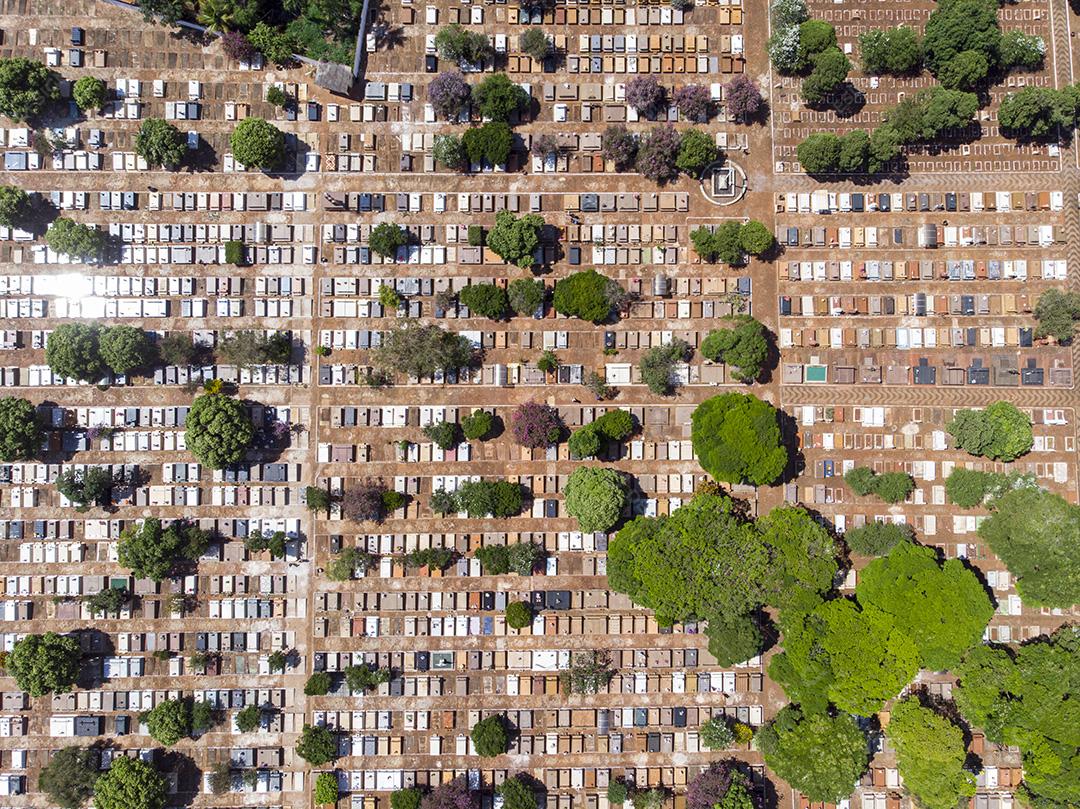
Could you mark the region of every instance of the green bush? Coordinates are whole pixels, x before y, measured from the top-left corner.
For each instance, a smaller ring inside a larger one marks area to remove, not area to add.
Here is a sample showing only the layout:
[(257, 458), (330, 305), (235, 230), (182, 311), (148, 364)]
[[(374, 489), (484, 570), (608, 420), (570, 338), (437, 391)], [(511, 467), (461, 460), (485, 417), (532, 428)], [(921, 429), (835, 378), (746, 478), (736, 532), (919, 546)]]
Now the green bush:
[(769, 356), (769, 344), (765, 327), (762, 323), (747, 315), (738, 315), (731, 318), (735, 324), (734, 329), (723, 329), (710, 332), (701, 344), (701, 354), (714, 362), (722, 362), (730, 366), (732, 376), (739, 381), (750, 383), (759, 378), (764, 370)]
[(396, 790), (390, 795), (391, 809), (420, 809), (422, 793), (418, 788), (412, 787)]
[(54, 103), (60, 100), (59, 84), (57, 74), (39, 62), (21, 57), (0, 59), (0, 113), (17, 122), (27, 122), (38, 118)]
[(305, 695), (310, 696), (323, 696), (329, 693), (332, 683), (331, 676), (326, 672), (315, 672), (310, 676), (305, 685), (304, 690)]
[(707, 399), (696, 408), (692, 416), (692, 443), (701, 467), (716, 479), (732, 483), (770, 484), (779, 478), (788, 462), (788, 450), (782, 443), (777, 410), (770, 404), (748, 394), (730, 393)]
[(516, 314), (532, 316), (544, 302), (546, 290), (542, 281), (530, 278), (519, 278), (510, 283), (508, 289), (508, 301), (510, 306)]
[(497, 213), (495, 226), (487, 233), (486, 244), (495, 253), (505, 260), (524, 269), (530, 268), (535, 262), (534, 255), (540, 243), (540, 233), (545, 221), (538, 214), (527, 214), (517, 217), (512, 212), (503, 210)]
[(334, 734), (328, 728), (304, 725), (301, 737), (296, 746), (296, 752), (300, 757), (313, 766), (320, 766), (328, 763), (337, 758), (337, 742)]
[(464, 417), (461, 422), (463, 433), (466, 439), (471, 440), (483, 440), (490, 435), (494, 428), (494, 416), (489, 412), (482, 410), (477, 410), (469, 415)]
[(483, 246), (485, 243), (485, 232), (483, 226), (476, 224), (468, 225), (467, 235), (469, 246)]
[(440, 421), (429, 425), (422, 429), (423, 434), (430, 439), (441, 449), (446, 450), (450, 449), (458, 444), (458, 425), (454, 423), (444, 421)]
[(640, 362), (641, 379), (653, 393), (663, 396), (670, 395), (678, 384), (675, 374), (676, 365), (687, 360), (692, 353), (692, 348), (683, 340), (676, 338), (666, 345), (654, 346), (644, 354)]
[(852, 552), (867, 556), (880, 556), (886, 554), (901, 542), (914, 540), (914, 531), (910, 524), (872, 521), (862, 526), (852, 528), (845, 532), (843, 536), (845, 542)]
[(507, 624), (514, 629), (521, 629), (531, 624), (533, 619), (533, 615), (531, 607), (527, 602), (521, 601), (515, 601), (507, 605), (505, 616)]
[(575, 316), (594, 323), (601, 323), (608, 319), (615, 307), (614, 301), (620, 299), (622, 291), (617, 282), (602, 275), (595, 270), (591, 269), (573, 273), (556, 284), (553, 299), (553, 306), (558, 313), (570, 316)]
[(726, 718), (722, 716), (713, 716), (702, 725), (699, 731), (699, 735), (701, 742), (707, 749), (715, 751), (731, 748), (734, 743), (734, 734)]
[(871, 494), (874, 490), (874, 482), (876, 475), (873, 469), (866, 467), (855, 467), (845, 474), (844, 479), (848, 486), (859, 496), (865, 496)]
[(336, 804), (339, 797), (339, 789), (337, 777), (334, 773), (328, 772), (318, 773), (315, 783), (315, 789), (314, 800), (317, 805)]
[(396, 224), (383, 222), (373, 228), (369, 237), (369, 245), (372, 251), (383, 258), (389, 258), (394, 256), (399, 247), (404, 246), (408, 241), (407, 233)]
[(513, 572), (523, 576), (531, 575), (534, 568), (540, 562), (544, 555), (543, 549), (538, 545), (528, 542), (520, 542), (509, 545), (488, 545), (478, 548), (474, 554), (481, 563), (484, 575), (502, 575)]
[(78, 108), (82, 111), (96, 110), (102, 107), (106, 98), (106, 85), (102, 80), (91, 76), (81, 76), (74, 84), (72, 88), (72, 96)]
[(495, 284), (480, 283), (467, 286), (459, 292), (459, 301), (473, 313), (495, 320), (500, 320), (506, 317), (509, 307), (506, 290)]
[(999, 484), (1005, 476), (981, 471), (972, 470), (962, 467), (956, 467), (946, 479), (946, 492), (950, 500), (955, 504), (963, 508), (971, 508), (981, 505), (989, 492)]
[(246, 250), (244, 242), (237, 240), (230, 240), (225, 243), (225, 259), (226, 263), (239, 266), (246, 262)]
[(676, 166), (683, 172), (696, 177), (705, 167), (713, 163), (720, 157), (720, 153), (712, 137), (703, 131), (695, 129), (688, 129), (681, 135), (678, 152), (676, 159)]
[(483, 117), (495, 121), (508, 121), (513, 114), (527, 106), (529, 102), (529, 94), (519, 85), (511, 81), (506, 74), (500, 72), (489, 75), (473, 88), (473, 97)]
[(483, 757), (495, 757), (506, 753), (509, 742), (506, 723), (502, 715), (493, 715), (479, 721), (474, 725), (470, 733), (477, 754)]
[(629, 795), (629, 791), (626, 782), (622, 780), (613, 780), (609, 782), (607, 790), (607, 799), (610, 804), (619, 805), (625, 803)]
[(565, 490), (567, 512), (578, 519), (579, 529), (584, 532), (608, 532), (620, 520), (628, 500), (628, 484), (624, 474), (614, 469), (581, 466), (575, 469), (568, 479)]

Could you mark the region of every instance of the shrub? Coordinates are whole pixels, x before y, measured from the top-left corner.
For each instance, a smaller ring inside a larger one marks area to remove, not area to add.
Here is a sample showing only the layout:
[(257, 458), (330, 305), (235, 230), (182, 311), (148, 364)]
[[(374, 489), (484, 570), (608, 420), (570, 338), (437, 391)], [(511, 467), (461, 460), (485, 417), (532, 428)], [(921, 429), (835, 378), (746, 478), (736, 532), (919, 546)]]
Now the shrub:
[(666, 90), (653, 75), (642, 75), (631, 79), (627, 84), (625, 90), (626, 103), (635, 109), (640, 114), (650, 118), (655, 116), (662, 111), (666, 104)]
[(769, 484), (779, 478), (788, 462), (788, 453), (781, 440), (777, 411), (770, 404), (748, 394), (730, 393), (707, 399), (696, 408), (692, 416), (692, 443), (702, 468), (716, 479), (732, 483)]
[(675, 375), (676, 364), (687, 360), (692, 353), (692, 349), (685, 341), (676, 338), (666, 345), (651, 347), (643, 356), (640, 362), (641, 379), (653, 393), (663, 396), (670, 395), (679, 383)]
[(675, 128), (669, 125), (661, 125), (655, 127), (639, 141), (637, 153), (637, 169), (645, 177), (661, 185), (678, 177), (676, 161), (679, 155), (681, 140)]
[(617, 282), (602, 275), (595, 270), (590, 269), (573, 273), (557, 283), (555, 287), (552, 304), (557, 313), (573, 316), (596, 323), (600, 323), (608, 319), (622, 294), (622, 290)]
[(733, 266), (743, 266), (746, 262), (741, 239), (742, 228), (737, 222), (729, 221), (722, 224), (712, 230), (702, 225), (690, 232), (691, 240), (695, 251), (704, 261), (711, 262), (719, 259)]
[(518, 444), (525, 447), (535, 449), (547, 447), (558, 442), (562, 432), (563, 426), (557, 410), (547, 405), (536, 402), (528, 402), (519, 406), (511, 415), (511, 431)]
[(676, 162), (676, 166), (685, 173), (696, 176), (707, 166), (717, 160), (720, 154), (711, 136), (697, 129), (687, 129), (681, 136)]
[(1080, 293), (1066, 292), (1056, 289), (1048, 289), (1039, 296), (1034, 312), (1037, 323), (1035, 334), (1038, 338), (1052, 337), (1060, 344), (1066, 345), (1071, 343), (1075, 332), (1075, 323), (1080, 317)]
[(1034, 446), (1030, 418), (1009, 402), (1001, 401), (992, 404), (983, 410), (959, 410), (945, 428), (954, 437), (958, 448), (963, 449), (970, 454), (1004, 462), (1010, 462), (1027, 453)]
[(775, 244), (775, 239), (771, 231), (762, 223), (756, 220), (749, 220), (741, 225), (739, 236), (740, 245), (743, 251), (752, 255), (761, 256), (772, 250)]
[(391, 809), (420, 809), (422, 793), (418, 788), (412, 787), (395, 790), (390, 797)]
[(638, 150), (638, 139), (624, 125), (618, 124), (608, 125), (604, 132), (602, 138), (602, 149), (601, 154), (604, 160), (614, 161), (616, 170), (621, 171), (627, 170), (635, 164)]
[(537, 809), (536, 797), (530, 784), (520, 775), (508, 778), (495, 789), (503, 800), (504, 809)]
[(408, 234), (399, 226), (392, 223), (382, 222), (372, 229), (369, 239), (369, 244), (373, 252), (385, 258), (394, 256), (398, 248), (408, 243)]
[(272, 124), (260, 118), (250, 117), (239, 122), (230, 137), (230, 146), (235, 159), (245, 167), (269, 170), (277, 168), (284, 161), (285, 145), (284, 134)]
[(528, 105), (530, 96), (521, 86), (511, 81), (505, 73), (493, 73), (478, 84), (472, 93), (482, 115), (493, 121), (508, 121), (514, 114)]
[(620, 520), (628, 498), (628, 484), (625, 476), (617, 470), (582, 466), (574, 470), (567, 482), (565, 490), (567, 512), (578, 519), (579, 529), (584, 532), (607, 532)]
[(336, 804), (339, 798), (339, 789), (337, 775), (331, 772), (322, 772), (316, 777), (314, 798), (316, 805)]
[(485, 242), (485, 235), (483, 225), (473, 224), (468, 226), (467, 233), (468, 244), (471, 246), (484, 246)]
[(479, 721), (472, 728), (470, 735), (477, 754), (483, 757), (494, 757), (506, 753), (509, 740), (505, 721), (501, 715), (493, 715)]
[(149, 734), (154, 740), (167, 747), (172, 746), (192, 732), (191, 704), (187, 701), (180, 698), (159, 703), (142, 717), (148, 728)]
[(246, 262), (246, 253), (244, 241), (234, 240), (230, 240), (225, 243), (225, 261), (227, 263), (239, 266)]
[(358, 483), (347, 490), (342, 499), (342, 507), (345, 514), (348, 518), (359, 522), (370, 521), (379, 522), (384, 518), (383, 493), (387, 488), (379, 481), (368, 479)]
[(492, 414), (483, 410), (477, 410), (462, 419), (462, 428), (465, 438), (469, 440), (483, 440), (490, 435), (494, 427), (494, 418)]
[(467, 109), (471, 98), (471, 88), (460, 71), (444, 71), (434, 78), (428, 88), (428, 100), (432, 105), (436, 114), (449, 120), (454, 120), (458, 118), (462, 111)]
[(715, 751), (729, 748), (735, 743), (734, 734), (726, 718), (722, 716), (714, 716), (707, 720), (700, 728), (699, 735), (701, 742), (707, 749)]
[(542, 353), (536, 363), (536, 367), (545, 373), (552, 373), (556, 372), (559, 366), (557, 355), (553, 351), (547, 350)]
[(564, 694), (595, 695), (607, 688), (615, 673), (608, 652), (588, 651), (571, 653), (570, 667), (560, 677)]
[(628, 798), (629, 792), (626, 781), (620, 780), (613, 780), (609, 782), (607, 790), (607, 798), (609, 803), (616, 805), (620, 805), (626, 802)]
[(474, 362), (474, 350), (468, 338), (433, 325), (424, 326), (407, 325), (386, 333), (377, 354), (377, 360), (385, 366), (399, 372), (418, 377), (430, 377), (439, 371), (448, 371), (466, 367)]
[(845, 474), (844, 478), (849, 487), (859, 496), (865, 496), (873, 492), (874, 488), (874, 480), (876, 476), (872, 468), (866, 467), (855, 467)]
[(532, 315), (538, 311), (543, 304), (546, 296), (546, 290), (543, 282), (538, 279), (526, 278), (519, 278), (509, 283), (508, 292), (508, 302), (512, 310), (518, 315)]
[(529, 576), (543, 557), (543, 549), (539, 546), (529, 542), (519, 542), (509, 545), (495, 545), (483, 546), (477, 549), (475, 556), (481, 563), (484, 575), (502, 575), (512, 572), (522, 576)]
[(462, 143), (469, 160), (473, 163), (481, 164), (486, 162), (494, 166), (505, 165), (509, 159), (512, 143), (512, 133), (510, 127), (503, 121), (491, 121), (480, 126), (466, 130), (462, 139)]
[(30, 199), (28, 194), (20, 188), (10, 185), (2, 185), (0, 189), (0, 224), (10, 227), (21, 225), (30, 211)]
[(266, 101), (270, 104), (276, 107), (285, 107), (289, 100), (288, 97), (282, 89), (276, 85), (272, 85), (267, 89), (266, 96)]
[(505, 615), (506, 622), (512, 629), (521, 629), (531, 624), (533, 619), (532, 608), (527, 602), (521, 601), (515, 601), (507, 605)]
[(230, 58), (237, 61), (249, 61), (253, 59), (258, 52), (245, 35), (237, 31), (227, 31), (220, 36), (220, 42), (226, 55)]
[(482, 480), (463, 483), (454, 494), (453, 510), (463, 511), (471, 518), (480, 518), (488, 516), (503, 518), (515, 516), (520, 513), (523, 505), (523, 496), (520, 484), (504, 481), (486, 481)]
[(879, 475), (868, 467), (856, 467), (845, 474), (845, 480), (855, 493), (861, 496), (872, 494), (889, 503), (895, 503), (903, 501), (914, 491), (915, 483), (911, 476), (903, 472), (892, 472)]
[(887, 554), (894, 547), (903, 541), (914, 541), (914, 530), (909, 524), (901, 523), (871, 521), (862, 526), (852, 528), (844, 533), (844, 541), (852, 552), (866, 556), (881, 556)]
[(963, 508), (969, 508), (981, 505), (990, 491), (997, 486), (1003, 476), (992, 473), (973, 470), (957, 466), (946, 479), (946, 492), (950, 500), (955, 504)]
[(252, 732), (258, 729), (261, 721), (261, 710), (256, 704), (250, 704), (235, 713), (235, 724), (238, 730), (243, 733), (247, 733)]

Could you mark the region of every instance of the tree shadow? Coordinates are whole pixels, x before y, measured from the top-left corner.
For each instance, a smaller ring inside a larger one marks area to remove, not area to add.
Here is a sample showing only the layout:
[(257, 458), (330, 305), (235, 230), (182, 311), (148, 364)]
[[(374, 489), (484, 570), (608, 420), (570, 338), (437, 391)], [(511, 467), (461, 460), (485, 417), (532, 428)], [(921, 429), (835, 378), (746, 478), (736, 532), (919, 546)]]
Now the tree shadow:
[(830, 103), (838, 118), (844, 119), (852, 117), (861, 112), (866, 103), (866, 96), (850, 82), (846, 81), (836, 87), (829, 97)]
[(805, 469), (805, 457), (798, 445), (798, 435), (799, 431), (797, 422), (790, 414), (780, 408), (776, 410), (781, 436), (781, 442), (788, 450), (788, 462), (777, 483), (781, 485), (794, 482)]

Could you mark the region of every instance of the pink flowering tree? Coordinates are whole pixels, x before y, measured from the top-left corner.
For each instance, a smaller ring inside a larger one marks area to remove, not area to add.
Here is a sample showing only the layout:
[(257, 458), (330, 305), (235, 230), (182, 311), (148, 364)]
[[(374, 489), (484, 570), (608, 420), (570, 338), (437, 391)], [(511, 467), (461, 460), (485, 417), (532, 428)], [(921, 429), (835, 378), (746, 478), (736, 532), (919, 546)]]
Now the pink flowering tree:
[(602, 136), (602, 155), (604, 159), (614, 161), (617, 170), (622, 171), (633, 167), (637, 154), (638, 144), (636, 136), (629, 131), (626, 126), (619, 124), (608, 125)]
[(643, 176), (660, 184), (667, 182), (676, 178), (678, 174), (676, 163), (682, 138), (672, 125), (664, 125), (656, 127), (640, 141), (637, 159), (637, 169)]
[(562, 431), (562, 423), (557, 411), (550, 406), (536, 402), (528, 402), (519, 406), (511, 416), (511, 429), (515, 439), (520, 445), (530, 448), (543, 448), (558, 442)]
[(626, 102), (641, 114), (651, 118), (663, 110), (666, 100), (666, 91), (656, 78), (650, 75), (634, 77), (626, 86)]
[(428, 87), (428, 100), (432, 105), (437, 115), (450, 119), (456, 118), (469, 103), (471, 95), (471, 88), (460, 71), (445, 71), (436, 76)]
[(235, 31), (228, 31), (221, 35), (221, 41), (223, 49), (228, 57), (235, 60), (240, 61), (250, 60), (257, 54), (257, 50), (242, 33)]
[(750, 121), (761, 115), (765, 108), (765, 101), (754, 82), (748, 77), (744, 75), (737, 75), (724, 88), (724, 94), (728, 113), (738, 119), (745, 121)]
[(420, 809), (475, 809), (478, 804), (473, 793), (469, 789), (464, 775), (438, 786), (430, 792), (423, 796), (420, 805)]
[(711, 95), (708, 87), (701, 85), (687, 85), (678, 89), (674, 95), (674, 101), (681, 116), (688, 120), (696, 122), (705, 122), (710, 118), (712, 104)]

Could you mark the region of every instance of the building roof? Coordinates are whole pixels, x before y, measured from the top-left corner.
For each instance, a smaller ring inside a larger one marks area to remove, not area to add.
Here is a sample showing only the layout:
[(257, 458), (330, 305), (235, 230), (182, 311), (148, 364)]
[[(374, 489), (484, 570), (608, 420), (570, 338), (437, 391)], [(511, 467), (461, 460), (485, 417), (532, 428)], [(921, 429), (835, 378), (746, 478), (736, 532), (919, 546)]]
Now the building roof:
[(316, 69), (315, 78), (315, 83), (319, 86), (332, 92), (342, 95), (347, 95), (353, 83), (353, 74), (349, 67), (341, 64), (325, 62), (319, 62)]

